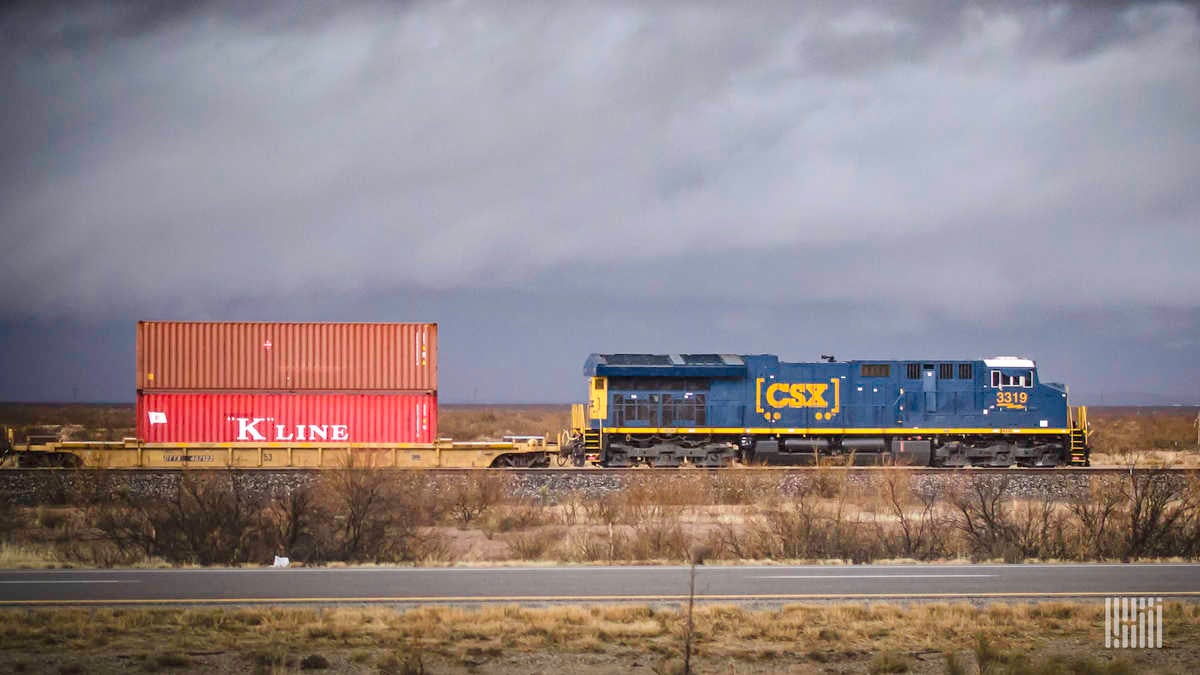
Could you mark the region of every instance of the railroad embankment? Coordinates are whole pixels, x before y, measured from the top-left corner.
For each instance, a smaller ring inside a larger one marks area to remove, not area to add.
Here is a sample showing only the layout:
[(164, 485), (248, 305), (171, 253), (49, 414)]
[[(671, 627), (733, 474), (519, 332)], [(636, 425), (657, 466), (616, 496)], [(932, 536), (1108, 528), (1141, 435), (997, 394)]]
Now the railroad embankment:
[(699, 547), (714, 561), (785, 560), (864, 562), (886, 560), (1126, 560), (1200, 557), (1200, 476), (1191, 471), (978, 471), (854, 470), (822, 468), (800, 472), (770, 469), (655, 471), (399, 471), (368, 469), (304, 472), (234, 471), (179, 471), (175, 472), (43, 470), (0, 472), (3, 505), (1, 537), (10, 560), (25, 564), (104, 566), (154, 564), (240, 565), (270, 563), (277, 554), (299, 563), (500, 564), (517, 561), (624, 563), (685, 560)]

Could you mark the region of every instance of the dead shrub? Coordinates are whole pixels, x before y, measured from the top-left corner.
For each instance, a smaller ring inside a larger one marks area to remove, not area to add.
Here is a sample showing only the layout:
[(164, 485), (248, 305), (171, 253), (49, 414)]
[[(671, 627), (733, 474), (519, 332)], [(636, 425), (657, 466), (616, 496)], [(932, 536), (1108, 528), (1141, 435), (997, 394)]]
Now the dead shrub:
[(1188, 546), (1179, 537), (1186, 524), (1196, 516), (1197, 509), (1200, 505), (1196, 500), (1196, 492), (1185, 488), (1173, 475), (1161, 470), (1130, 472), (1123, 482), (1123, 494), (1127, 509), (1127, 525), (1124, 532), (1122, 558), (1127, 561), (1146, 556), (1168, 556), (1178, 554), (1181, 548)]
[(1026, 501), (1013, 509), (1013, 520), (1010, 530), (1014, 539), (1010, 543), (1010, 550), (1015, 549), (1019, 558), (1008, 562), (1017, 562), (1029, 558), (1058, 559), (1066, 556), (1068, 548), (1064, 528), (1066, 520), (1056, 500), (1052, 499)]
[(392, 511), (388, 502), (391, 495), (391, 482), (387, 472), (361, 468), (346, 468), (329, 473), (322, 482), (326, 493), (324, 501), (333, 508), (340, 523), (324, 538), (332, 547), (331, 553), (341, 560), (358, 561), (378, 559), (382, 552), (386, 530), (392, 519)]
[(581, 518), (586, 512), (582, 499), (579, 494), (575, 492), (571, 492), (558, 502), (558, 513), (561, 524), (568, 526), (573, 526), (580, 522)]
[(610, 525), (602, 533), (589, 530), (573, 530), (569, 533), (561, 554), (568, 560), (578, 562), (614, 561), (621, 560), (627, 548), (627, 537), (614, 526)]
[(888, 520), (875, 522), (876, 537), (887, 556), (921, 559), (930, 559), (943, 556), (948, 548), (945, 533), (948, 523), (940, 511), (936, 492), (913, 490), (912, 471), (904, 470), (889, 471), (879, 484), (875, 504), (877, 508)]
[(98, 546), (89, 550), (78, 547), (68, 549), (72, 556), (102, 564), (117, 563), (157, 556), (172, 562), (228, 565), (244, 563), (261, 557), (260, 514), (263, 506), (262, 497), (249, 488), (247, 475), (235, 471), (198, 474), (183, 472), (176, 488), (164, 498), (135, 498), (126, 493), (118, 493), (112, 500), (89, 508), (89, 520), (107, 543), (117, 547), (119, 554), (114, 554), (108, 547)]
[(247, 487), (247, 474), (233, 471), (202, 477), (184, 473), (174, 499), (166, 502), (165, 525), (167, 546), (186, 552), (201, 565), (244, 563), (254, 557), (253, 543), (257, 530), (261, 498)]
[(1091, 476), (1087, 493), (1069, 499), (1066, 506), (1072, 518), (1068, 535), (1068, 555), (1077, 560), (1101, 560), (1115, 558), (1120, 545), (1117, 530), (1124, 500), (1120, 477)]
[(843, 462), (833, 458), (828, 458), (819, 463), (812, 471), (809, 490), (824, 499), (834, 499), (847, 493), (849, 471), (836, 467), (843, 466)]
[(868, 666), (868, 672), (873, 674), (880, 673), (899, 673), (908, 672), (912, 667), (912, 661), (905, 655), (896, 651), (884, 651), (875, 655), (870, 662)]
[(1016, 536), (1011, 519), (1008, 492), (1009, 477), (1005, 476), (972, 476), (960, 482), (949, 490), (950, 502), (957, 511), (957, 527), (965, 535), (973, 559), (986, 559), (1000, 557), (1009, 560), (1020, 554), (1013, 547)]
[(818, 553), (826, 550), (827, 535), (822, 516), (813, 499), (802, 496), (795, 500), (786, 502), (779, 507), (765, 510), (747, 524), (752, 543), (745, 546), (754, 551), (753, 557), (795, 559), (818, 557)]
[(67, 509), (50, 507), (43, 505), (36, 508), (36, 522), (37, 526), (45, 529), (58, 529), (64, 526), (68, 519), (68, 513)]
[(721, 522), (712, 530), (708, 533), (705, 544), (713, 551), (712, 557), (716, 559), (745, 559), (762, 558), (757, 549), (752, 548), (745, 528), (731, 522)]
[(564, 532), (561, 528), (553, 527), (545, 527), (509, 534), (504, 538), (511, 557), (518, 560), (538, 560), (548, 557), (556, 548), (562, 540)]
[(510, 477), (496, 471), (473, 471), (465, 474), (460, 477), (456, 476), (445, 489), (447, 511), (452, 520), (462, 528), (466, 527), (501, 501), (508, 495)]
[(870, 562), (881, 556), (881, 550), (877, 542), (867, 536), (867, 523), (861, 513), (850, 513), (856, 510), (857, 505), (851, 503), (848, 492), (844, 487), (837, 493), (838, 497), (832, 512), (828, 517), (829, 525), (829, 541), (821, 557), (831, 557), (850, 561), (856, 564)]
[[(104, 540), (111, 543), (116, 549), (125, 553), (130, 562), (147, 559), (159, 553), (158, 537), (155, 528), (156, 517), (151, 515), (151, 510), (155, 506), (139, 499), (133, 499), (126, 494), (110, 503), (94, 506), (89, 509), (89, 519), (102, 534)], [(171, 562), (184, 562), (180, 560)]]
[(105, 568), (130, 565), (142, 561), (144, 557), (143, 551), (135, 547), (125, 548), (117, 545), (104, 535), (103, 531), (97, 529), (89, 518), (89, 511), (78, 511), (68, 514), (59, 530), (52, 532), (54, 553), (60, 560), (83, 563), (87, 565)]
[(660, 520), (643, 523), (635, 526), (631, 535), (626, 543), (627, 547), (620, 559), (637, 561), (642, 560), (688, 560), (692, 541), (677, 520), (665, 521)]
[(321, 670), (330, 668), (330, 663), (328, 659), (322, 655), (318, 654), (311, 654), (302, 658), (299, 665), (301, 670)]
[(185, 668), (192, 665), (192, 659), (186, 654), (175, 652), (165, 652), (154, 657), (153, 661), (154, 665), (160, 668)]
[(399, 472), (360, 468), (349, 468), (326, 473), (321, 487), (322, 501), (332, 510), (333, 516), (322, 518), (323, 525), (315, 535), (315, 556), (320, 560), (339, 560), (351, 562), (398, 562), (443, 558), (448, 548), (443, 538), (432, 528), (431, 500), (426, 498), (427, 484), (419, 472)]
[(664, 476), (662, 480), (656, 480), (656, 476), (636, 475), (630, 478), (623, 490), (615, 495), (619, 503), (622, 522), (633, 524), (663, 518), (667, 512), (668, 507), (681, 505), (683, 497), (678, 476)]
[(7, 543), (11, 541), (15, 532), (22, 529), (26, 529), (29, 525), (26, 514), (25, 509), (17, 505), (15, 501), (10, 495), (0, 494), (0, 543)]
[(425, 669), (422, 652), (418, 649), (400, 651), (385, 658), (379, 662), (378, 668), (380, 675), (424, 675)]
[(1175, 543), (1170, 546), (1176, 555), (1194, 559), (1200, 555), (1200, 472), (1193, 471), (1180, 478), (1183, 482), (1182, 498), (1190, 507), (1185, 515), (1178, 520), (1178, 532)]
[(624, 503), (618, 493), (607, 493), (597, 498), (584, 502), (584, 510), (590, 522), (611, 526), (625, 521)]
[(618, 502), (623, 522), (634, 524), (660, 518), (681, 511), (683, 507), (714, 504), (713, 485), (708, 472), (685, 472), (661, 475), (656, 472), (646, 472), (625, 477), (622, 490), (612, 495)]
[(503, 533), (537, 527), (547, 524), (554, 517), (545, 506), (523, 502), (509, 505), (502, 505), (488, 513), (478, 520), (478, 526), (489, 539), (497, 533)]
[(305, 563), (312, 559), (317, 549), (316, 535), (321, 517), (328, 517), (329, 513), (323, 513), (316, 501), (316, 496), (312, 487), (304, 486), (275, 497), (265, 509), (262, 523), (264, 537), (269, 548), (277, 555), (282, 555)]
[(723, 471), (712, 472), (710, 495), (712, 504), (739, 505), (761, 503), (779, 493), (779, 479), (777, 474), (769, 471), (762, 471), (751, 468), (740, 468)]

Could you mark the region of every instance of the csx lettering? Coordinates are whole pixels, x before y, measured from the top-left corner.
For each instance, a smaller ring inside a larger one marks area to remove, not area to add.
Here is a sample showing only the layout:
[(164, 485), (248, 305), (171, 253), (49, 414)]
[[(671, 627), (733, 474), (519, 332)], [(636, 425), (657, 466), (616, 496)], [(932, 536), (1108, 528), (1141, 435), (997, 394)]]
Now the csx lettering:
[(822, 383), (775, 383), (767, 387), (765, 394), (766, 401), (772, 408), (827, 408), (828, 404), (824, 397), (829, 385)]

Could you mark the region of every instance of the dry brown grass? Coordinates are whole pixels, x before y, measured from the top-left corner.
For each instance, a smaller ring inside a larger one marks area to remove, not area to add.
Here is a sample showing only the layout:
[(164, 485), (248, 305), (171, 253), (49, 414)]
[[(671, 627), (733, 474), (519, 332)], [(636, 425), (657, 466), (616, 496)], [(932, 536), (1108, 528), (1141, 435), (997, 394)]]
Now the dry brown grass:
[(1194, 450), (1132, 450), (1125, 452), (1114, 453), (1108, 452), (1092, 452), (1091, 461), (1092, 466), (1113, 466), (1126, 467), (1130, 466), (1160, 468), (1200, 468), (1200, 451)]
[(132, 404), (48, 404), (0, 403), (0, 428), (9, 427), (14, 429), (16, 440), (21, 442), (30, 434), (55, 436), (62, 440), (117, 440), (135, 435), (135, 412)]
[(1067, 500), (1016, 498), (1009, 478), (987, 474), (956, 478), (937, 492), (922, 488), (908, 472), (898, 471), (868, 490), (818, 478), (802, 491), (782, 495), (775, 485), (750, 504), (721, 497), (743, 493), (730, 484), (740, 480), (759, 481), (763, 474), (739, 472), (647, 475), (621, 491), (592, 498), (569, 495), (557, 506), (540, 507), (525, 502), (496, 504), (487, 520), (504, 523), (508, 547), (480, 557), (464, 550), (469, 559), (490, 561), (529, 555), (544, 561), (597, 562), (683, 562), (692, 547), (705, 546), (715, 561), (786, 560), (865, 562), (897, 559), (936, 561), (959, 557), (975, 560), (1100, 560), (1193, 558), (1200, 554), (1200, 478), (1149, 473), (1136, 476), (1092, 476), (1092, 491)]
[[(0, 611), (0, 668), (35, 658), (45, 665), (63, 662), (98, 664), (117, 655), (160, 666), (209, 668), (218, 663), (295, 668), (303, 657), (317, 655), (335, 664), (374, 664), (387, 668), (420, 662), (424, 667), (451, 671), (487, 665), (488, 670), (520, 672), (520, 664), (555, 655), (586, 655), (615, 666), (650, 657), (669, 670), (681, 654), (685, 618), (680, 609), (632, 605), (612, 606), (525, 608), (509, 605), (468, 609), (435, 605), (408, 610), (374, 607), (213, 609), (111, 608)], [(1057, 602), (1038, 604), (913, 604), (795, 605), (759, 610), (727, 605), (701, 605), (695, 610), (694, 661), (701, 671), (757, 672), (753, 664), (772, 663), (772, 670), (834, 663), (853, 672), (900, 672), (897, 664), (936, 666), (951, 658), (970, 670), (983, 665), (990, 672), (1054, 672), (1036, 669), (1043, 663), (1071, 669), (1083, 653), (1100, 657), (1081, 672), (1108, 672), (1118, 655), (1126, 669), (1191, 672), (1200, 666), (1200, 605), (1170, 602), (1164, 607), (1167, 649), (1120, 654), (1102, 653), (1103, 605)]]
[(570, 405), (451, 405), (443, 404), (439, 406), (438, 436), (463, 441), (498, 440), (507, 435), (541, 435), (554, 440), (559, 433), (570, 426)]
[(320, 474), (309, 488), (267, 498), (241, 483), (248, 476), (189, 474), (176, 493), (141, 499), (119, 491), (106, 500), (90, 494), (76, 506), (19, 507), (0, 500), (0, 542), (14, 553), (0, 556), (0, 566), (123, 566), (153, 564), (269, 564), (274, 555), (286, 555), (298, 563), (447, 564), (491, 564), (519, 561), (592, 563), (683, 562), (694, 547), (705, 547), (712, 561), (834, 561), (860, 563), (893, 560), (1144, 560), (1200, 557), (1200, 474), (1146, 473), (1086, 476), (1091, 489), (1063, 499), (1021, 496), (1012, 476), (983, 472), (948, 476), (934, 489), (910, 471), (897, 470), (868, 483), (851, 483), (846, 472), (826, 468), (799, 477), (754, 470), (634, 473), (624, 489), (601, 494), (568, 493), (555, 499), (514, 496), (511, 473), (477, 472), (451, 476), (359, 469)]
[(51, 548), (38, 545), (19, 545), (8, 543), (0, 543), (0, 569), (42, 569), (59, 567), (61, 564), (55, 551)]
[(1122, 456), (1133, 452), (1198, 450), (1196, 423), (1198, 410), (1194, 408), (1176, 407), (1095, 407), (1088, 410), (1092, 433), (1089, 440), (1094, 452), (1107, 456)]

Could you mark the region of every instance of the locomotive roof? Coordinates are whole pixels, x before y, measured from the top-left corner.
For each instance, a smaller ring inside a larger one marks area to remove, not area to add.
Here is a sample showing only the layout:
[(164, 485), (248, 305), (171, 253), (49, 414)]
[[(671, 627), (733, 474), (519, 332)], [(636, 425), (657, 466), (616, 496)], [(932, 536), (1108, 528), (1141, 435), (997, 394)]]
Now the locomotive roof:
[(590, 376), (628, 376), (651, 375), (724, 377), (744, 375), (746, 366), (744, 359), (739, 355), (708, 353), (704, 354), (591, 354), (585, 363), (584, 374)]
[[(745, 357), (733, 354), (701, 353), (693, 354), (593, 353), (587, 359), (584, 366), (584, 374), (588, 376), (611, 376), (734, 377), (745, 375), (746, 367)], [(1028, 358), (1012, 356), (998, 356), (981, 359), (987, 368), (1036, 368), (1035, 362)], [(850, 360), (841, 363), (903, 363), (907, 360), (879, 359), (875, 360)], [(960, 362), (964, 359), (934, 359), (917, 361), (921, 363), (947, 361)]]
[(1033, 360), (1025, 358), (1010, 356), (996, 356), (998, 357), (985, 358), (984, 362), (987, 367), (998, 368), (1033, 368), (1037, 366)]

